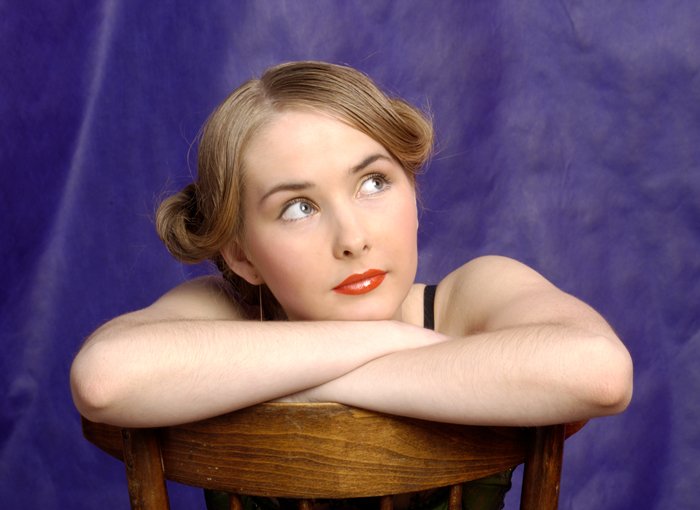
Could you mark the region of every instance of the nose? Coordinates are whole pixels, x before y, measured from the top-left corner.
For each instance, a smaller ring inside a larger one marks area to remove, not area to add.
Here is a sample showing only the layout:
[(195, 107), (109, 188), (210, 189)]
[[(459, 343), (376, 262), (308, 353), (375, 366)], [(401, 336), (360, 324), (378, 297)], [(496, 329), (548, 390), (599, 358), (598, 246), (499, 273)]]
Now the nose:
[(362, 218), (358, 214), (351, 211), (345, 211), (334, 215), (333, 236), (333, 254), (335, 258), (340, 259), (356, 258), (369, 251), (370, 247), (368, 232), (365, 227), (365, 223)]

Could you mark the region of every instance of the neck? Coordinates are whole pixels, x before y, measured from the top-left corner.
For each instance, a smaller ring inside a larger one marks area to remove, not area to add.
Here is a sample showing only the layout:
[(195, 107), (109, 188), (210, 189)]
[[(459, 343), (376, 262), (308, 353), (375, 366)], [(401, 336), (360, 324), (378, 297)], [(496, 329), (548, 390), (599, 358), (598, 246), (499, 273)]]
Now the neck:
[(426, 285), (420, 284), (413, 284), (404, 301), (395, 314), (394, 319), (395, 320), (421, 327), (423, 326), (423, 290)]

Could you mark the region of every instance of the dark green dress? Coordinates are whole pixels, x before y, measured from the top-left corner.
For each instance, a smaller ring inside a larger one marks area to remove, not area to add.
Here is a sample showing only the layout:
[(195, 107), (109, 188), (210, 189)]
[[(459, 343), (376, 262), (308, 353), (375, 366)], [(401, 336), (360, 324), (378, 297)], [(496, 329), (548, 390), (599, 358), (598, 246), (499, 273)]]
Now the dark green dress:
[[(511, 480), (512, 470), (463, 484), (462, 509), (467, 510), (503, 510), (505, 496), (511, 486)], [(449, 487), (409, 494), (403, 501), (395, 500), (394, 509), (399, 510), (447, 510), (449, 501)], [(314, 509), (319, 510), (379, 510), (379, 498), (357, 498), (337, 500), (318, 500), (314, 502)], [(241, 496), (244, 510), (298, 510), (297, 500), (291, 499)], [(225, 492), (205, 491), (206, 505), (208, 510), (228, 510), (228, 496)]]
[[(503, 510), (505, 496), (511, 486), (512, 469), (501, 473), (462, 484), (462, 510)], [(449, 487), (407, 494), (402, 497), (395, 497), (395, 510), (447, 510), (449, 501)], [(379, 508), (379, 498), (353, 498), (338, 500), (318, 500), (314, 502), (316, 510), (375, 510)], [(241, 496), (244, 510), (297, 510), (297, 500), (291, 499)], [(424, 327), (434, 330), (434, 302), (436, 286), (425, 286), (424, 297)], [(205, 491), (205, 497), (207, 510), (228, 510), (228, 494), (214, 491)]]

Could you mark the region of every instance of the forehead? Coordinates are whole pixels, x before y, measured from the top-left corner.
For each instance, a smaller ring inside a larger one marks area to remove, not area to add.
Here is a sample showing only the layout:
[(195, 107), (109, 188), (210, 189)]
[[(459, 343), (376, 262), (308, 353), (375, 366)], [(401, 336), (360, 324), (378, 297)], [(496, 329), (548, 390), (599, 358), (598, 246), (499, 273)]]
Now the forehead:
[(357, 158), (361, 159), (374, 152), (388, 155), (388, 151), (378, 142), (350, 125), (326, 113), (316, 111), (290, 110), (274, 114), (253, 136), (246, 148), (243, 159), (246, 168), (254, 174), (256, 170), (265, 169), (283, 171), (290, 171), (297, 167), (310, 169), (315, 166), (344, 165), (354, 166), (358, 163)]

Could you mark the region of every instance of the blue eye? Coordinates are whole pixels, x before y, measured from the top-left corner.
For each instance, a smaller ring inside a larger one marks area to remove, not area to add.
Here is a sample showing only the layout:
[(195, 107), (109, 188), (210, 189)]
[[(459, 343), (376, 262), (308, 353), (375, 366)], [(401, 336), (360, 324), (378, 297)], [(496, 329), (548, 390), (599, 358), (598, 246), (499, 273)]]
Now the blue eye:
[(373, 174), (363, 181), (360, 187), (360, 195), (370, 195), (378, 193), (383, 191), (388, 188), (389, 182), (385, 175), (378, 174)]
[(280, 218), (285, 221), (294, 221), (303, 219), (312, 215), (316, 212), (315, 206), (308, 201), (303, 199), (297, 199), (288, 204), (283, 210)]

